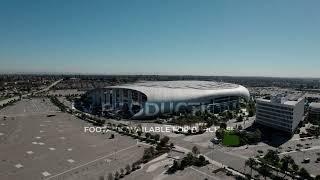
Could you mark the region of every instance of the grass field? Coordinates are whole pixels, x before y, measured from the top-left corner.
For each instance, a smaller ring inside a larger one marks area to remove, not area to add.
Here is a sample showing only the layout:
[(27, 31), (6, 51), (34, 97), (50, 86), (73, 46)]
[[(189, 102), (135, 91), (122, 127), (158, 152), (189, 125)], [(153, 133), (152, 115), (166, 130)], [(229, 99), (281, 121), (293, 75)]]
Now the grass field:
[(228, 146), (239, 146), (240, 144), (240, 139), (238, 135), (236, 135), (231, 131), (225, 131), (223, 141), (223, 145)]

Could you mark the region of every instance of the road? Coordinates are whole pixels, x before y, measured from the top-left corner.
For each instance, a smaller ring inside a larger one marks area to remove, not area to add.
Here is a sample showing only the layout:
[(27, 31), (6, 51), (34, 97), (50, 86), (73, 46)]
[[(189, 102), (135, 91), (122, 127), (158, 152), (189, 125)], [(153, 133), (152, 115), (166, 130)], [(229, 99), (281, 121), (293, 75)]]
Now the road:
[[(60, 79), (56, 81), (47, 87), (38, 91), (34, 92), (33, 93), (34, 94), (35, 94), (47, 91), (54, 86), (63, 80), (64, 79)], [(21, 97), (17, 96), (12, 97), (7, 99), (5, 99), (1, 101), (0, 102), (1, 107), (2, 105), (14, 100), (17, 100)], [(32, 94), (32, 93), (27, 93), (28, 94), (23, 94), (22, 97), (26, 97)]]

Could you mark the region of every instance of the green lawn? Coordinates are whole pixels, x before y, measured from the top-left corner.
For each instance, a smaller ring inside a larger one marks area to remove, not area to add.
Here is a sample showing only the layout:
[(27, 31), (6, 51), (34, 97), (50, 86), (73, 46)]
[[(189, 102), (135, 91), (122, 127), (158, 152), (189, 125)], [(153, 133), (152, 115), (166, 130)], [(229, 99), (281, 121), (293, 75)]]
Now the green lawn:
[(223, 145), (228, 146), (239, 146), (240, 144), (240, 139), (238, 135), (236, 135), (231, 131), (225, 131), (223, 141)]

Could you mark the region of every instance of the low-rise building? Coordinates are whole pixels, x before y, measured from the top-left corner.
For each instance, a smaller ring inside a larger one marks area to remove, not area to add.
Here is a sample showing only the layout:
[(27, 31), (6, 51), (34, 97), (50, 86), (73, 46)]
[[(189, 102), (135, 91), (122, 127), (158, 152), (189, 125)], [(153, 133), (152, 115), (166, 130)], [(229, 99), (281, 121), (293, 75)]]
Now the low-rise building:
[(304, 97), (300, 98), (290, 99), (282, 95), (276, 95), (278, 96), (273, 96), (269, 99), (257, 99), (256, 104), (256, 123), (283, 131), (290, 133), (293, 133), (296, 128), (300, 122), (303, 118), (304, 112)]

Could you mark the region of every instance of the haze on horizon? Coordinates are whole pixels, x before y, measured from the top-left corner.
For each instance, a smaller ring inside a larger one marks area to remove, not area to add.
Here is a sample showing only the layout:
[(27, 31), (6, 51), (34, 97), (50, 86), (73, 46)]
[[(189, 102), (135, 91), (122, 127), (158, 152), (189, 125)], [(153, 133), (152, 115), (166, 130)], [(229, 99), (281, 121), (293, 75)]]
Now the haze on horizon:
[(290, 77), (320, 77), (320, 49), (320, 1), (315, 0), (303, 1), (299, 0), (263, 1), (246, 0), (242, 1), (224, 0), (204, 0), (200, 1), (190, 0), (160, 0), (156, 1), (140, 0), (124, 0), (120, 1), (102, 0), (89, 1), (85, 0), (59, 0), (55, 1), (19, 0), (5, 0), (0, 2), (0, 73), (35, 73), (40, 72), (63, 73), (102, 74), (134, 74), (189, 75), (255, 76)]

